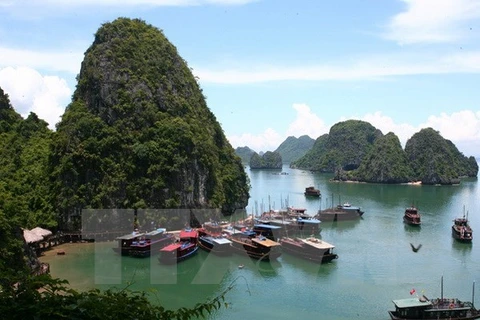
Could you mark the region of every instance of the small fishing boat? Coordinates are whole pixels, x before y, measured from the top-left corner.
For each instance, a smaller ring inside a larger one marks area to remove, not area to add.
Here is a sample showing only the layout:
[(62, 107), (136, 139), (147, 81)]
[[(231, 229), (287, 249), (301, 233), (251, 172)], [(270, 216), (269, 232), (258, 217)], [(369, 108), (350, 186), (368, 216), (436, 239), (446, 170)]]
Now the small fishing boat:
[(418, 213), (418, 208), (412, 205), (412, 206), (406, 208), (404, 214), (403, 219), (404, 223), (409, 224), (407, 225), (420, 226), (421, 224), (421, 217), (419, 211)]
[(321, 195), (321, 193), (319, 189), (317, 189), (313, 186), (308, 186), (310, 187), (305, 188), (305, 193), (304, 191), (305, 196), (318, 197), (322, 196)]
[(461, 242), (472, 242), (473, 238), (473, 231), (469, 224), (468, 217), (468, 211), (466, 216), (465, 214), (465, 208), (464, 211), (463, 217), (460, 217), (453, 220), (454, 224), (452, 226), (452, 234), (453, 238)]

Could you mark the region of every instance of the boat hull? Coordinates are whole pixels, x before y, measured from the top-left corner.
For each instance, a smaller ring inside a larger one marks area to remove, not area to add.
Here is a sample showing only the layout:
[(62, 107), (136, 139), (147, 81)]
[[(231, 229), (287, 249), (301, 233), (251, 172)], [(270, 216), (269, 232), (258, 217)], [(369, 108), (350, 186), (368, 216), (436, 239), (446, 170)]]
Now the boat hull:
[(167, 264), (175, 264), (175, 263), (183, 261), (191, 257), (197, 253), (198, 251), (198, 247), (197, 245), (193, 245), (189, 247), (184, 249), (172, 251), (160, 251), (160, 255), (158, 259), (160, 263)]
[[(198, 241), (198, 245), (201, 249), (219, 256), (227, 256), (232, 254), (232, 252), (231, 241), (225, 242), (227, 241), (218, 242), (208, 236), (200, 236)], [(226, 238), (223, 239), (227, 240)]]
[(299, 242), (283, 239), (280, 242), (282, 246), (282, 250), (287, 253), (301, 258), (307, 260), (318, 263), (327, 263), (333, 261), (334, 259), (338, 259), (338, 255), (330, 252), (330, 250), (326, 249), (318, 249), (309, 247), (301, 244)]
[(260, 245), (256, 243), (250, 238), (246, 236), (240, 236), (236, 235), (236, 236), (228, 238), (232, 241), (231, 248), (232, 246), (232, 251), (238, 254), (245, 255), (245, 254), (254, 259), (267, 261), (276, 259), (281, 256), (282, 253), (280, 245), (273, 247), (268, 247)]

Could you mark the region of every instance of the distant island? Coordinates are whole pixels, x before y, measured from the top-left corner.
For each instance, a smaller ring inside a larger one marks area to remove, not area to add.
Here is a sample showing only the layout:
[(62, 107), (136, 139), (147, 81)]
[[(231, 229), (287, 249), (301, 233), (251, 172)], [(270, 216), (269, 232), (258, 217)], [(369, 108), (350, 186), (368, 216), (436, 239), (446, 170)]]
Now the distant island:
[(291, 163), (289, 167), (316, 171), (334, 173), (334, 179), (340, 181), (351, 181), (381, 183), (406, 183), (415, 181), (424, 184), (432, 184), (448, 185), (460, 183), (460, 179), (466, 177), (477, 177), (478, 171), (478, 165), (474, 156), (467, 157), (462, 154), (451, 141), (443, 138), (438, 132), (431, 128), (424, 128), (410, 138), (403, 149), (398, 138), (394, 133), (390, 132), (385, 135), (379, 130), (367, 122), (356, 120), (349, 120), (333, 125), (329, 133), (318, 137), (313, 147), (301, 158)]
[(259, 154), (255, 153), (251, 156), (250, 163), (249, 162), (250, 168), (251, 169), (282, 169), (283, 164), (281, 155), (277, 152), (266, 151), (268, 152), (264, 153), (261, 157)]

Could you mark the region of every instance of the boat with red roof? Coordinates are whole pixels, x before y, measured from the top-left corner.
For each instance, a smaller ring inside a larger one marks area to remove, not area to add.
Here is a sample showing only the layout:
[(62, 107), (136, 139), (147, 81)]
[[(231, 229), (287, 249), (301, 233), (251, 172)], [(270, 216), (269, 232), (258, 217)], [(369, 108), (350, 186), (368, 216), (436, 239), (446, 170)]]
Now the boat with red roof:
[(159, 262), (166, 264), (173, 264), (184, 260), (192, 256), (197, 253), (198, 249), (198, 233), (196, 229), (190, 228), (186, 228), (180, 231), (179, 240), (160, 249)]
[(175, 241), (174, 235), (170, 233), (167, 233), (165, 228), (158, 228), (158, 229), (145, 233), (136, 240), (131, 242), (129, 254), (135, 257), (149, 257), (151, 254), (151, 252), (157, 252), (158, 249), (163, 247), (166, 245)]

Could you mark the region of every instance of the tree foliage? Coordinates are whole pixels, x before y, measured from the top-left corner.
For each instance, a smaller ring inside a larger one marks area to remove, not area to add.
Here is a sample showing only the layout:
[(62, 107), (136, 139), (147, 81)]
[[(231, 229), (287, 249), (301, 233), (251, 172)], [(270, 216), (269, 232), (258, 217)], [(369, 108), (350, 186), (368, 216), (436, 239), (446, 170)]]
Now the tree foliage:
[(95, 35), (95, 40), (85, 54), (73, 99), (57, 127), (49, 166), (51, 174), (56, 204), (66, 222), (68, 216), (82, 208), (129, 208), (141, 206), (152, 208), (220, 208), (226, 213), (245, 207), (249, 196), (248, 179), (240, 160), (235, 154), (214, 115), (208, 108), (201, 90), (186, 63), (178, 54), (176, 49), (158, 29), (138, 19), (120, 18), (112, 22), (103, 24)]
[(383, 135), (380, 131), (367, 122), (358, 120), (348, 120), (343, 122), (340, 122), (331, 127), (329, 134), (318, 138), (314, 146), (301, 158), (291, 164), (292, 167), (317, 171), (326, 172), (335, 172), (340, 169), (348, 171), (358, 168), (363, 159), (372, 147), (376, 139)]
[(183, 320), (204, 318), (216, 310), (229, 305), (224, 301), (225, 294), (232, 288), (229, 287), (217, 297), (198, 304), (192, 308), (181, 308), (177, 310), (167, 310), (163, 306), (150, 303), (146, 292), (135, 292), (127, 289), (119, 290), (110, 289), (103, 291), (95, 289), (82, 292), (69, 288), (67, 280), (53, 279), (49, 275), (35, 276), (27, 276), (23, 275), (18, 277), (15, 286), (5, 287), (0, 292), (0, 314), (9, 315), (9, 319), (15, 320), (36, 319), (40, 320), (47, 319), (68, 319), (97, 320), (110, 319), (167, 320), (174, 319)]
[(412, 136), (407, 142), (404, 148), (417, 180), (421, 180), (425, 184), (447, 184), (458, 183), (461, 176), (476, 176), (478, 172), (478, 165), (470, 159), (461, 154), (451, 141), (444, 139), (438, 132), (431, 128), (425, 128)]
[(390, 132), (376, 140), (372, 148), (360, 165), (358, 169), (348, 173), (347, 179), (351, 180), (352, 179), (368, 182), (393, 183), (404, 183), (413, 180), (413, 172), (406, 155), (402, 147), (398, 138), (394, 133)]

